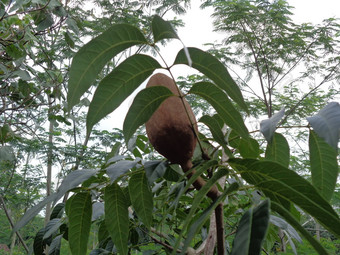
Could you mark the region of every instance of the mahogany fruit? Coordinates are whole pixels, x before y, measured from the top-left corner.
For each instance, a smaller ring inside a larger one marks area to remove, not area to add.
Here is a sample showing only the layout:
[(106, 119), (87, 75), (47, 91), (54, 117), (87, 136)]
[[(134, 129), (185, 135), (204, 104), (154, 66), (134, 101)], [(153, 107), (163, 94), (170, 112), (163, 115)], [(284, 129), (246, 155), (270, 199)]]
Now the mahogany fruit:
[[(179, 90), (173, 79), (162, 73), (157, 73), (151, 77), (147, 84), (147, 87), (156, 86), (162, 86), (166, 87), (178, 96), (173, 96), (166, 99), (153, 114), (151, 118), (146, 123), (146, 131), (149, 139), (155, 150), (168, 159), (172, 163), (181, 165), (182, 169), (186, 172), (192, 168), (192, 161), (191, 161), (197, 141), (194, 129), (197, 131), (197, 122), (190, 106)], [(202, 188), (206, 182), (199, 176), (194, 183), (194, 187), (198, 189)], [(214, 185), (207, 195), (213, 199), (215, 199), (218, 195), (217, 189)], [(189, 179), (194, 174), (194, 170), (188, 176)]]
[(172, 163), (179, 164), (183, 167), (188, 168), (190, 164), (196, 144), (196, 137), (191, 123), (193, 123), (196, 130), (197, 130), (197, 126), (195, 117), (188, 103), (184, 97), (181, 100), (179, 91), (173, 79), (162, 73), (159, 73), (152, 76), (148, 82), (146, 87), (157, 86), (163, 86), (168, 88), (171, 92), (178, 96), (173, 96), (166, 99), (154, 113), (150, 119), (146, 123), (146, 129), (147, 135), (151, 143), (158, 152), (165, 157)]

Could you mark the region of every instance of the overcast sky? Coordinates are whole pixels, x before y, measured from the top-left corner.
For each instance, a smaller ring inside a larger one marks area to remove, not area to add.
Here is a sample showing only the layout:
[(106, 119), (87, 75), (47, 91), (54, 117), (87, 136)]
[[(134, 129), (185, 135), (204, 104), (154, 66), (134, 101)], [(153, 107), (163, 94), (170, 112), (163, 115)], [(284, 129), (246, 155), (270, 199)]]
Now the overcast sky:
[[(213, 32), (212, 19), (210, 16), (212, 13), (212, 9), (208, 10), (207, 9), (201, 10), (199, 7), (202, 1), (194, 0), (191, 4), (191, 9), (189, 9), (185, 15), (180, 17), (185, 23), (185, 27), (179, 29), (178, 34), (179, 36), (187, 47), (196, 47), (204, 49), (203, 44), (210, 42), (218, 41), (222, 39), (222, 35), (215, 32)], [(314, 24), (321, 23), (324, 19), (332, 17), (340, 17), (340, 0), (288, 0), (289, 4), (295, 8), (291, 10), (294, 14), (293, 21), (297, 23), (303, 23), (310, 22)], [(102, 120), (100, 123), (100, 129), (110, 130), (113, 128), (118, 128), (122, 129), (123, 121), (129, 106), (132, 102), (132, 97), (129, 97), (115, 112), (111, 113), (109, 119)], [(178, 51), (182, 48), (182, 44), (176, 40), (173, 40), (166, 48), (161, 51), (162, 56), (165, 58), (167, 63), (171, 65)], [(189, 74), (195, 71), (181, 65), (172, 69), (175, 76)], [(165, 19), (172, 17), (165, 16)]]

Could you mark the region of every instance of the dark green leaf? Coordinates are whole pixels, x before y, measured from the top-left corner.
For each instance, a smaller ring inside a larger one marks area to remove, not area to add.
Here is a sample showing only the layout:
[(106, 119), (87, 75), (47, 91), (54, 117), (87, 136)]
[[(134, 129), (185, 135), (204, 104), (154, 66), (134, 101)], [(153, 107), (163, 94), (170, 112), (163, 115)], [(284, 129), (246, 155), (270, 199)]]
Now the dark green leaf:
[(145, 123), (152, 115), (157, 109), (164, 100), (173, 95), (171, 91), (167, 88), (162, 86), (155, 86), (149, 87), (144, 89), (137, 94), (125, 118), (123, 126), (123, 131), (125, 138), (126, 143), (128, 142), (138, 127)]
[(73, 255), (85, 255), (87, 252), (87, 246), (90, 232), (91, 224), (92, 207), (91, 200), (91, 194), (88, 192), (84, 193), (77, 193), (71, 201), (70, 208), (68, 212), (69, 226), (68, 235), (70, 248)]
[(44, 19), (38, 24), (36, 30), (38, 31), (42, 31), (50, 27), (54, 24), (54, 21), (52, 15), (48, 14), (46, 14)]
[(53, 209), (52, 214), (51, 212), (50, 220), (54, 219), (55, 218), (61, 218), (63, 214), (65, 205), (64, 203), (58, 203)]
[(337, 236), (340, 237), (340, 218), (331, 206), (318, 192), (309, 182), (295, 172), (286, 168), (280, 164), (270, 161), (261, 161), (249, 159), (230, 159), (229, 161), (232, 166), (239, 171), (244, 179), (249, 183), (254, 185), (265, 193), (272, 201), (279, 202), (283, 199), (294, 203), (317, 220), (327, 229), (332, 232)]
[(129, 228), (128, 207), (126, 203), (125, 195), (117, 183), (113, 183), (113, 184), (105, 188), (105, 194), (104, 198), (105, 202), (105, 218), (106, 228), (109, 232), (113, 242), (117, 248), (120, 254), (128, 254), (128, 244)]
[(215, 109), (219, 115), (222, 120), (231, 128), (236, 131), (239, 135), (246, 139), (249, 137), (248, 131), (244, 123), (241, 115), (235, 108), (225, 93), (213, 84), (208, 82), (200, 82), (193, 85), (189, 92), (200, 96), (210, 103)]
[(170, 23), (162, 19), (160, 16), (156, 15), (155, 15), (152, 20), (152, 30), (154, 38), (154, 43), (155, 43), (163, 39), (167, 39), (174, 38), (179, 39), (175, 31)]
[(234, 239), (233, 244), (232, 255), (257, 255), (261, 253), (262, 243), (265, 237), (269, 224), (269, 205), (270, 207), (269, 198), (254, 208), (249, 209), (242, 217), (239, 224), (236, 235)]
[(337, 150), (331, 146), (321, 138), (313, 131), (311, 129), (309, 136), (309, 140), (310, 160), (312, 180), (313, 185), (327, 201), (330, 201), (336, 185), (338, 175), (339, 167), (337, 161)]
[(74, 57), (72, 63), (69, 74), (68, 93), (67, 100), (69, 109), (79, 102), (80, 98), (89, 88), (93, 83), (99, 73), (107, 62), (119, 53), (128, 48), (134, 45), (147, 43), (147, 41), (141, 32), (136, 27), (126, 24), (116, 24), (97, 37), (93, 39), (79, 50)]
[(283, 135), (278, 133), (274, 133), (273, 137), (269, 143), (268, 143), (265, 154), (265, 157), (267, 160), (271, 160), (281, 164), (287, 168), (288, 168), (290, 159), (290, 152), (289, 145), (287, 141)]
[(148, 182), (146, 177), (145, 172), (138, 172), (133, 174), (129, 181), (129, 192), (132, 205), (138, 217), (139, 217), (146, 227), (150, 228), (152, 223), (153, 215), (153, 195), (148, 185)]
[[(192, 67), (193, 67), (204, 74), (213, 81), (219, 87), (227, 93), (229, 97), (233, 99), (243, 110), (248, 111), (242, 95), (240, 90), (238, 86), (232, 78), (229, 73), (225, 66), (216, 58), (210, 54), (199, 49), (189, 47), (188, 49), (192, 62)], [(176, 57), (174, 64), (189, 64), (187, 56), (183, 48)]]
[(149, 56), (140, 54), (137, 54), (130, 57), (125, 60), (100, 82), (96, 90), (89, 108), (87, 119), (87, 133), (89, 134), (93, 126), (99, 121), (113, 111), (136, 89), (151, 75), (154, 70), (161, 67), (155, 59)]
[(45, 232), (45, 228), (41, 228), (37, 233), (34, 239), (33, 247), (34, 253), (36, 255), (42, 255), (44, 250), (43, 237)]

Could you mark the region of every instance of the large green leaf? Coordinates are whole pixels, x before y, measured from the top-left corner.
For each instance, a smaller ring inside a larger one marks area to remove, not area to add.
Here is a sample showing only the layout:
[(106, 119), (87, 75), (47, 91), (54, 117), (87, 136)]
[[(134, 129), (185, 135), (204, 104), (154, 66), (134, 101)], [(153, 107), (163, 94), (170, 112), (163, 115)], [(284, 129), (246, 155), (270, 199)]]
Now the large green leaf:
[(233, 242), (232, 255), (256, 255), (260, 254), (261, 250), (262, 243), (265, 237), (269, 224), (269, 209), (270, 203), (268, 199), (267, 199), (255, 208), (251, 208), (243, 215), (241, 219)]
[[(225, 66), (216, 58), (209, 53), (201, 50), (197, 48), (188, 47), (189, 54), (191, 58), (193, 67), (204, 74), (213, 81), (216, 85), (222, 89), (243, 109), (248, 112), (247, 108), (240, 90), (238, 86), (232, 78), (229, 73)], [(187, 56), (184, 49), (179, 51), (176, 57), (174, 64), (189, 64)]]
[(133, 174), (129, 181), (129, 192), (132, 205), (138, 217), (139, 217), (146, 227), (150, 228), (152, 223), (153, 201), (153, 195), (148, 185), (148, 180), (147, 180), (145, 172), (138, 172)]
[(247, 129), (244, 123), (241, 115), (235, 108), (231, 102), (226, 94), (220, 89), (213, 84), (208, 82), (198, 82), (200, 83), (195, 83), (192, 87), (189, 92), (200, 96), (210, 103), (215, 109), (219, 115), (222, 120), (230, 127), (234, 130), (241, 136), (244, 138), (248, 138), (249, 134)]
[(152, 24), (152, 30), (154, 38), (154, 43), (155, 43), (163, 39), (167, 39), (174, 38), (179, 39), (178, 36), (175, 31), (171, 25), (171, 23), (164, 20), (160, 17), (161, 16), (156, 15), (153, 17)]
[(128, 248), (129, 226), (128, 207), (125, 196), (122, 190), (116, 182), (111, 185), (106, 187), (104, 196), (105, 204), (105, 220), (106, 228), (110, 235), (112, 240), (120, 254), (128, 254)]
[(331, 206), (318, 192), (309, 182), (295, 172), (275, 162), (269, 161), (261, 161), (250, 159), (230, 159), (229, 162), (235, 169), (239, 170), (243, 178), (249, 183), (254, 185), (262, 191), (275, 202), (280, 202), (282, 198), (294, 203), (317, 220), (326, 228), (340, 238), (340, 218)]
[(90, 105), (87, 117), (87, 133), (89, 134), (93, 126), (100, 120), (112, 112), (136, 89), (151, 75), (154, 70), (161, 67), (159, 63), (153, 58), (149, 56), (140, 54), (136, 54), (128, 58), (118, 66), (100, 82)]
[(123, 131), (127, 144), (130, 139), (139, 126), (143, 124), (151, 117), (154, 112), (160, 105), (164, 100), (173, 95), (173, 94), (168, 88), (161, 86), (153, 86), (144, 89), (137, 94), (125, 118), (123, 125)]
[(88, 241), (91, 225), (92, 207), (91, 200), (91, 196), (89, 192), (80, 193), (76, 194), (70, 202), (69, 210), (67, 211), (69, 222), (68, 236), (69, 240), (69, 244), (72, 254), (73, 255), (83, 255), (87, 254), (87, 247)]
[(318, 136), (315, 132), (311, 130), (309, 137), (310, 162), (311, 168), (312, 182), (314, 186), (321, 194), (329, 202), (335, 189), (339, 168), (337, 162), (337, 151), (331, 146), (322, 138)]
[(322, 255), (326, 255), (328, 254), (324, 247), (306, 230), (295, 218), (289, 211), (279, 204), (275, 202), (271, 201), (271, 208), (285, 218), (287, 222), (288, 222), (305, 237), (305, 238), (314, 248), (318, 253)]
[(287, 141), (282, 134), (276, 133), (274, 133), (273, 137), (268, 144), (266, 149), (265, 156), (266, 160), (271, 160), (281, 164), (286, 167), (288, 168), (289, 164), (290, 157), (289, 146)]
[(116, 55), (126, 49), (134, 45), (147, 43), (147, 41), (142, 33), (136, 27), (126, 24), (118, 24), (113, 26), (97, 37), (93, 39), (79, 50), (74, 57), (72, 63), (69, 74), (68, 93), (67, 100), (69, 109), (79, 102), (80, 97), (86, 92), (95, 80), (98, 74), (102, 69), (106, 63)]

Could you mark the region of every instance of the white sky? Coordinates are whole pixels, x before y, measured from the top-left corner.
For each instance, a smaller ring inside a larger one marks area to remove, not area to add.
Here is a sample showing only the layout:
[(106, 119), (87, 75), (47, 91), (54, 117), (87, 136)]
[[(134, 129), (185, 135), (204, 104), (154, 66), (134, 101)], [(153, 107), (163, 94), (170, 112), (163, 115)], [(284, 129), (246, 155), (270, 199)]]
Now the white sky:
[[(191, 9), (187, 11), (187, 15), (179, 17), (185, 22), (185, 27), (179, 29), (178, 34), (184, 44), (188, 47), (195, 47), (204, 49), (203, 44), (221, 40), (224, 36), (213, 31), (212, 20), (210, 16), (213, 10), (201, 10), (199, 7), (202, 1), (194, 0), (191, 4)], [(288, 0), (289, 4), (295, 7), (292, 11), (294, 14), (293, 21), (297, 23), (304, 23), (309, 22), (315, 24), (321, 23), (323, 19), (334, 17), (340, 17), (340, 0)], [(116, 111), (110, 114), (109, 118), (101, 121), (100, 126), (101, 129), (111, 130), (113, 128), (118, 128), (122, 129), (123, 122), (128, 109), (132, 102), (133, 98), (129, 97)], [(162, 56), (166, 59), (166, 62), (170, 65), (172, 64), (178, 51), (182, 48), (182, 44), (176, 40), (173, 40), (166, 48), (161, 51)], [(175, 77), (196, 72), (185, 66), (181, 65), (172, 69)], [(173, 17), (165, 16), (165, 19)]]

